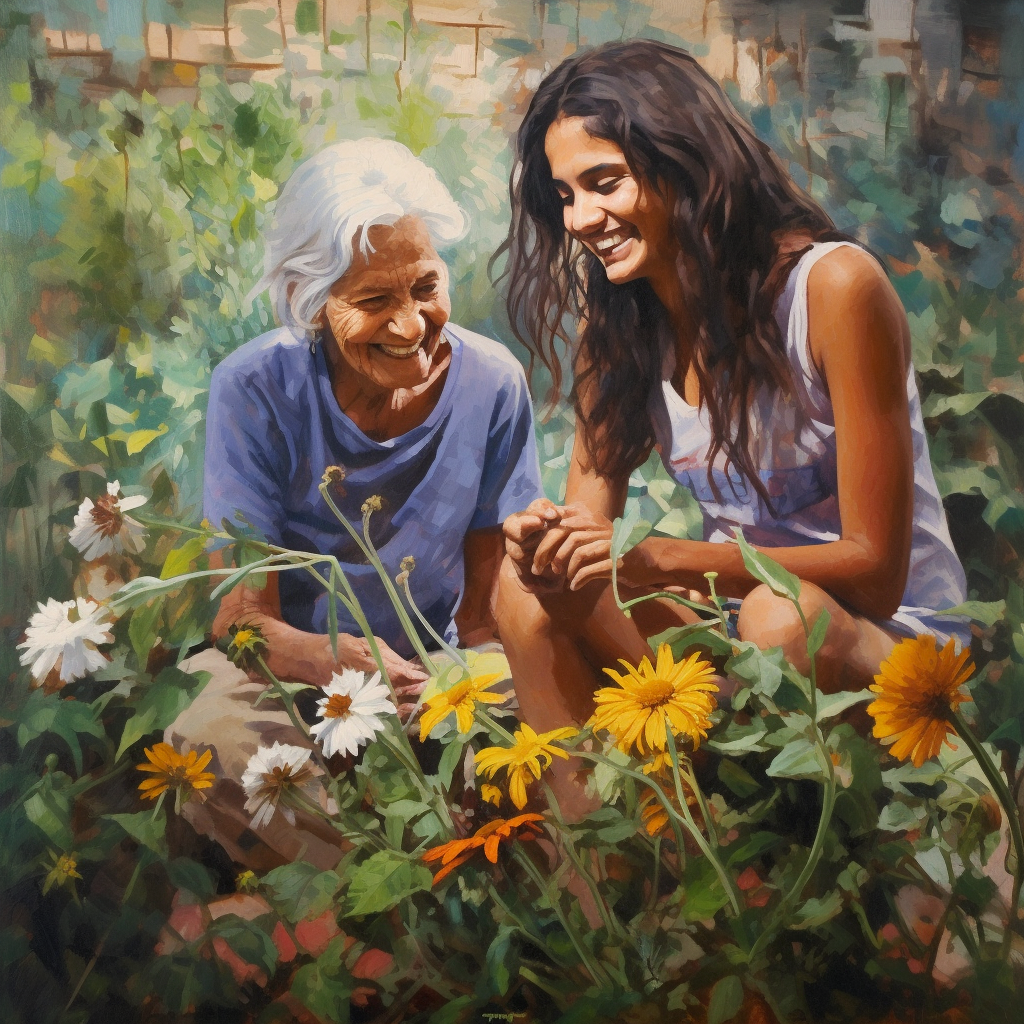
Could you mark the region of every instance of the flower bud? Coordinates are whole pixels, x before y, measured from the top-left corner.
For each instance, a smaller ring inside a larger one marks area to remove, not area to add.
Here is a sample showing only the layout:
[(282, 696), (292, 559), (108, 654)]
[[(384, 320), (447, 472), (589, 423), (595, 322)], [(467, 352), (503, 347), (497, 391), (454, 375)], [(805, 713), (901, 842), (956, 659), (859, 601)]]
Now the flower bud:
[(236, 665), (245, 671), (249, 671), (257, 665), (258, 659), (265, 657), (269, 651), (269, 647), (262, 631), (258, 625), (245, 623), (247, 624), (232, 624), (228, 631), (231, 638), (226, 649), (227, 657)]
[(372, 495), (363, 502), (361, 509), (364, 516), (381, 510), (383, 506), (383, 500), (380, 495)]
[(345, 479), (347, 474), (344, 466), (332, 465), (326, 468), (323, 474), (322, 482), (329, 486), (335, 486), (341, 484)]

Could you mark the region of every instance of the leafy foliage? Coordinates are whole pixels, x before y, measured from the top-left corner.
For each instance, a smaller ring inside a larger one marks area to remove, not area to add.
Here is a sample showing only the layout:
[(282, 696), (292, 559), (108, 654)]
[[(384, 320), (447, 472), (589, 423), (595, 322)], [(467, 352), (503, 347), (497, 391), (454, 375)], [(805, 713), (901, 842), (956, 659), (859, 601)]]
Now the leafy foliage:
[[(1014, 864), (991, 782), (961, 746), (918, 768), (896, 764), (856, 726), (862, 695), (821, 695), (776, 652), (729, 640), (711, 624), (669, 638), (676, 656), (700, 642), (739, 685), (692, 770), (708, 811), (693, 813), (696, 832), (650, 831), (644, 814), (654, 791), (629, 759), (610, 749), (592, 773), (604, 806), (571, 827), (550, 814), (543, 827), (564, 858), (554, 865), (523, 842), (476, 855), (435, 887), (420, 854), (489, 819), (466, 775), (467, 754), (502, 735), (482, 719), (468, 736), (441, 728), (438, 766), (418, 787), (390, 748), (375, 742), (337, 783), (338, 818), (361, 835), (334, 872), (299, 861), (244, 879), (218, 847), (200, 842), (166, 805), (141, 806), (131, 769), (205, 683), (176, 667), (210, 630), (208, 530), (196, 522), (208, 374), (222, 357), (272, 323), (266, 296), (250, 294), (263, 266), (262, 236), (279, 187), (300, 160), (334, 138), (396, 137), (434, 166), (472, 217), (472, 234), (450, 255), (456, 321), (491, 335), (508, 335), (486, 264), (505, 233), (508, 129), (532, 77), (560, 46), (655, 31), (642, 3), (496, 4), (493, 15), (517, 25), (486, 53), (470, 110), (431, 68), (451, 42), (403, 5), (330, 33), (317, 73), (302, 65), (300, 44), (321, 50), (319, 4), (298, 3), (285, 76), (240, 75), (215, 68), (146, 64), (139, 5), (16, 1), (0, 13), (0, 216), (5, 366), (0, 396), (4, 676), (0, 770), (1, 1012), (5, 1020), (288, 1020), (305, 1011), (319, 1019), (471, 1020), (485, 1012), (524, 1013), (539, 1021), (656, 1020), (683, 1012), (721, 1023), (771, 1012), (781, 1019), (850, 1019), (906, 1009), (1009, 1021), (1019, 983), (1020, 925), (1005, 926)], [(789, 47), (769, 28), (754, 42), (764, 72), (756, 86), (724, 82), (738, 105), (837, 221), (885, 259), (907, 312), (937, 479), (969, 577), (979, 673), (971, 683), (973, 728), (1018, 791), (1024, 742), (1024, 627), (1021, 333), (1022, 166), (1014, 134), (1024, 98), (1014, 64), (1024, 33), (1020, 5), (1005, 5), (1000, 89), (951, 68), (961, 87), (936, 86), (927, 67), (871, 72), (871, 44), (854, 36)], [(32, 690), (13, 649), (36, 600), (88, 594), (117, 610), (108, 667), (65, 691)], [(169, 526), (149, 531), (144, 552), (83, 565), (66, 540), (78, 503), (112, 479), (150, 494), (149, 511)], [(630, 516), (615, 535), (620, 548), (652, 529), (671, 537), (700, 536), (699, 511), (652, 460), (630, 480)], [(98, 33), (125, 88), (91, 80), (48, 56), (40, 27)], [(562, 405), (538, 429), (547, 490), (559, 498), (570, 453), (572, 416)], [(218, 23), (223, 4), (148, 0), (147, 17), (160, 24)], [(273, 9), (245, 11), (242, 57), (281, 48)], [(592, 923), (568, 883), (591, 871), (597, 891)], [(768, 562), (753, 566), (783, 595), (797, 587)], [(453, 686), (461, 676), (448, 665), (434, 684)], [(711, 44), (693, 38), (693, 52), (711, 61)]]

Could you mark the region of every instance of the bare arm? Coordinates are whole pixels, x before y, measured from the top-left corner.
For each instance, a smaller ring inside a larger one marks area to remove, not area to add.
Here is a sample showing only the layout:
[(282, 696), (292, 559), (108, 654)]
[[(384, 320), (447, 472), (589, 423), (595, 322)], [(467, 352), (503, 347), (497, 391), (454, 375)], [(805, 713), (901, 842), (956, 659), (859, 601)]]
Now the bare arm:
[(470, 531), (466, 536), (464, 546), (465, 582), (463, 595), (455, 616), (461, 644), (466, 647), (497, 639), (497, 628), (493, 607), (496, 584), (505, 543), (500, 528)]
[[(825, 544), (767, 549), (770, 556), (796, 575), (827, 590), (867, 617), (886, 618), (897, 610), (906, 584), (911, 541), (913, 498), (913, 452), (906, 389), (909, 343), (906, 319), (898, 299), (882, 272), (867, 255), (845, 248), (825, 256), (810, 272), (808, 293), (811, 355), (827, 383), (835, 414), (841, 539)], [(624, 576), (635, 585), (674, 583), (698, 588), (706, 571), (718, 572), (718, 591), (741, 597), (756, 585), (743, 568), (740, 552), (734, 545), (649, 538), (625, 556)]]
[[(276, 572), (266, 575), (267, 585), (260, 589), (242, 584), (229, 592), (222, 598), (213, 626), (214, 640), (226, 636), (231, 625), (252, 624), (259, 626), (268, 644), (267, 665), (277, 677), (324, 687), (330, 682), (332, 673), (343, 668), (352, 668), (365, 672), (376, 671), (377, 666), (365, 638), (342, 634), (338, 635), (338, 655), (335, 659), (328, 636), (299, 630), (283, 621)], [(382, 641), (378, 640), (388, 673), (395, 687), (404, 687), (421, 682), (428, 677), (419, 667), (398, 656)], [(222, 552), (214, 552), (211, 558), (211, 567), (223, 566)]]

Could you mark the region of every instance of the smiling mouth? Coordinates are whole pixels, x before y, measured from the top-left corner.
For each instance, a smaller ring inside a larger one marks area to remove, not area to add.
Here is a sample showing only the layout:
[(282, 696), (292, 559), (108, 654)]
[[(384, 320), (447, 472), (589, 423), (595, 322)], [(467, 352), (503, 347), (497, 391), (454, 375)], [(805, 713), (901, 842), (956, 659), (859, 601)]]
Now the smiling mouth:
[(411, 358), (420, 352), (424, 346), (424, 339), (420, 339), (415, 345), (398, 347), (381, 344), (374, 346), (390, 357), (401, 359), (407, 359)]
[(605, 237), (591, 244), (591, 248), (595, 253), (605, 264), (616, 261), (624, 257), (629, 249), (629, 244), (636, 237), (634, 233), (629, 233), (622, 231)]

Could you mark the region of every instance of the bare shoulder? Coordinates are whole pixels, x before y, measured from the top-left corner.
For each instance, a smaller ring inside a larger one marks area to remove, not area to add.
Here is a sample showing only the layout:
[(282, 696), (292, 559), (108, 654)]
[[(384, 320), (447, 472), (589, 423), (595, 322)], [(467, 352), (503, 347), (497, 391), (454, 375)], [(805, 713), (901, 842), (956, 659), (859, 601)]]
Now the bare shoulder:
[(812, 358), (820, 370), (828, 361), (829, 349), (837, 343), (847, 347), (853, 338), (862, 338), (866, 344), (870, 338), (891, 349), (903, 361), (909, 357), (909, 331), (903, 307), (881, 264), (867, 252), (854, 246), (841, 246), (821, 257), (812, 267), (808, 276), (808, 293), (809, 345)]

